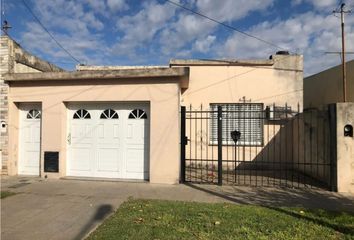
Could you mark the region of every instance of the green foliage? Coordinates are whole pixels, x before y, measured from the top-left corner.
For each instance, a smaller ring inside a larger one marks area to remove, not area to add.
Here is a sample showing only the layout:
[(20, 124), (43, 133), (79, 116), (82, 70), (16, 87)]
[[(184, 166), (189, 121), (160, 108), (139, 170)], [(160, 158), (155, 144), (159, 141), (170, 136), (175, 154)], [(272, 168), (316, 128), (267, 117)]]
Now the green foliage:
[(292, 208), (264, 207), (248, 205), (239, 205), (223, 203), (214, 204), (152, 200), (135, 200), (131, 199), (121, 205), (117, 212), (108, 219), (90, 235), (87, 239), (161, 239), (275, 239), (354, 239), (354, 215), (342, 212), (331, 212), (317, 209), (313, 210), (300, 208)]

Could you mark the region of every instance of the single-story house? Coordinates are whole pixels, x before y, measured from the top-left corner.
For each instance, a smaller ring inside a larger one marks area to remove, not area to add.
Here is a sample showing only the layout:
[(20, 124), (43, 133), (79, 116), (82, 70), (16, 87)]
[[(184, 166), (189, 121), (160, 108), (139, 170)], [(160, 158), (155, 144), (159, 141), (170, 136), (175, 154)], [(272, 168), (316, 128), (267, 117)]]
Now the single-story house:
[(9, 108), (8, 130), (9, 134), (9, 145), (8, 175), (33, 175), (51, 178), (73, 177), (147, 180), (153, 183), (178, 183), (180, 179), (180, 106), (190, 106), (195, 109), (204, 108), (211, 108), (215, 105), (254, 104), (262, 108), (286, 104), (291, 108), (303, 108), (303, 59), (300, 55), (274, 54), (268, 60), (171, 60), (169, 66), (161, 67), (78, 66), (77, 71), (69, 72), (23, 73), (8, 74), (4, 77), (9, 86), (8, 102)]

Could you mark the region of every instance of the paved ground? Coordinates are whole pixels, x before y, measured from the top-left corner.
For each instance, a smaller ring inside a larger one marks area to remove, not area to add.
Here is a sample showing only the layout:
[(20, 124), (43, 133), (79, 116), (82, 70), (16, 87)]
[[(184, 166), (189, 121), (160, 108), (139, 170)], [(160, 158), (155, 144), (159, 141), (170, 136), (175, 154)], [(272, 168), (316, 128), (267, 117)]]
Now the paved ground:
[(6, 198), (1, 201), (1, 239), (5, 240), (28, 239), (81, 239), (99, 224), (110, 214), (119, 207), (121, 203), (130, 197), (137, 198), (160, 199), (206, 202), (231, 202), (239, 204), (254, 204), (272, 207), (287, 206), (301, 206), (313, 208), (324, 208), (332, 210), (349, 211), (354, 212), (354, 195), (344, 195), (316, 190), (304, 190), (288, 189), (232, 187), (228, 186), (222, 187), (206, 185), (166, 185), (143, 183), (89, 181), (67, 180), (46, 180), (37, 178), (1, 177), (2, 190), (11, 190), (20, 194)]

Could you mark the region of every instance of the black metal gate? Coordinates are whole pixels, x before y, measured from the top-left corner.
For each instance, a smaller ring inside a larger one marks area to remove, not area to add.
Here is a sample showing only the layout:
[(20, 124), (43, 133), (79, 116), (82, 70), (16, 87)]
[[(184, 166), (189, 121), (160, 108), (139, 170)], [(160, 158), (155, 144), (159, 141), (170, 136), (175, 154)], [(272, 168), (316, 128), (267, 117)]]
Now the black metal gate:
[(251, 103), (238, 103), (236, 104), (211, 104), (209, 109), (186, 107), (181, 107), (181, 182), (240, 185), (253, 186), (276, 186), (296, 188), (315, 187), (334, 190), (335, 184), (335, 163), (331, 159), (331, 142), (330, 119), (328, 110), (313, 109), (300, 112), (298, 105), (295, 111), (285, 104), (283, 107), (274, 105), (265, 107), (261, 104)]

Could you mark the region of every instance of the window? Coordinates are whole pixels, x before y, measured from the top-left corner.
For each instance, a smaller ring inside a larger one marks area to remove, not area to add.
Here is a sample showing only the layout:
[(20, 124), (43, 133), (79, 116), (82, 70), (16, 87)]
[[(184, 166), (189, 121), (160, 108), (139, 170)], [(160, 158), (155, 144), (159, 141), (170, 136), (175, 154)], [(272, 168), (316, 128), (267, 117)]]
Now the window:
[(35, 109), (31, 109), (27, 114), (26, 118), (29, 119), (40, 119), (41, 117), (41, 112), (39, 110)]
[(253, 145), (255, 146), (263, 144), (263, 104), (253, 103), (238, 103), (234, 104), (210, 104), (211, 111), (210, 136), (210, 140), (211, 144), (217, 144), (217, 107), (220, 106), (222, 107), (222, 140), (223, 144), (235, 144), (231, 137), (231, 131), (237, 130), (241, 132), (241, 137), (237, 144), (238, 145)]
[(111, 109), (107, 109), (103, 111), (100, 116), (100, 119), (117, 119), (119, 118), (118, 114), (115, 110)]
[(131, 119), (147, 119), (147, 115), (145, 111), (140, 109), (136, 109), (132, 111), (130, 112), (132, 113), (130, 113), (128, 118)]
[(76, 111), (73, 116), (74, 119), (91, 119), (90, 113), (86, 110), (84, 109), (80, 109)]

